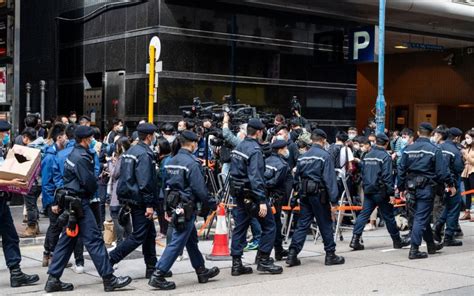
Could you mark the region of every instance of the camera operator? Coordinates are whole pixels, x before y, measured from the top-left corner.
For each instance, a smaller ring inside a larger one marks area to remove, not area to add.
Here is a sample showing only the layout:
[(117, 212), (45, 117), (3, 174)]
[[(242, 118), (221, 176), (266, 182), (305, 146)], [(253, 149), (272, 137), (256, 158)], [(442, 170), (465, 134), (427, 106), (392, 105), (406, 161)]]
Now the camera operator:
[[(231, 131), (230, 127), (230, 117), (228, 113), (224, 111), (224, 116), (222, 124), (222, 131), (224, 140), (228, 143), (234, 148), (243, 141), (246, 136), (245, 124), (241, 126), (239, 133), (236, 135)], [(223, 161), (222, 169), (222, 173), (227, 177), (230, 167), (230, 153), (228, 158), (223, 159), (223, 150), (222, 147), (220, 151), (221, 153), (221, 161)]]
[(275, 125), (269, 129), (268, 128), (267, 137), (267, 141), (270, 142), (277, 132), (276, 129), (278, 126), (285, 125), (285, 121), (286, 121), (285, 117), (281, 114), (277, 114), (274, 119), (273, 125)]

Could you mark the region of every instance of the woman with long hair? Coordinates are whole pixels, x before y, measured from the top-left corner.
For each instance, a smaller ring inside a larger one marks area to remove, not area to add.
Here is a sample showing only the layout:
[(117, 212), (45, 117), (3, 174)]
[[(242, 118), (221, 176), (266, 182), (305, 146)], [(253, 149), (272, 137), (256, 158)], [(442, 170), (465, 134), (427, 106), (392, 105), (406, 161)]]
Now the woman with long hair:
[[(474, 129), (470, 129), (472, 130), (467, 131), (465, 135), (465, 143), (466, 147), (463, 151), (463, 156), (465, 163), (465, 167), (462, 176), (464, 183), (465, 187), (465, 191), (469, 191), (474, 189), (474, 141), (473, 143), (474, 137)], [(471, 217), (471, 212), (470, 214), (472, 199), (472, 194), (467, 194), (465, 198), (466, 198), (465, 206), (466, 206), (464, 215), (459, 220), (469, 220), (474, 223), (474, 217)]]

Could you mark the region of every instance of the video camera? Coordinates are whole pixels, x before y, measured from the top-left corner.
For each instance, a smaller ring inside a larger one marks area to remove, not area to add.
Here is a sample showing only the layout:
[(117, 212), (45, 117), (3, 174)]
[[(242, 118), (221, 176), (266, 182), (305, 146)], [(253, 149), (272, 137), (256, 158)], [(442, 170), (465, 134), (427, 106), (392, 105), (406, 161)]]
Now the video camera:
[(296, 113), (297, 111), (301, 116), (301, 108), (302, 108), (297, 96), (293, 96), (291, 102), (291, 112), (292, 116), (297, 116)]

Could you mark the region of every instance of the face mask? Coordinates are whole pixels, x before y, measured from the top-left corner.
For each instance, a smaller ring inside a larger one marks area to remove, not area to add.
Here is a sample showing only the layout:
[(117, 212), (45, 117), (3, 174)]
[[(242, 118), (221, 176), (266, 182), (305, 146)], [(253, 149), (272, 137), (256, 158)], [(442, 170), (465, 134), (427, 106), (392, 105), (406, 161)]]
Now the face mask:
[(354, 134), (348, 134), (348, 138), (351, 140), (352, 140), (357, 136)]
[(286, 141), (285, 137), (280, 135), (277, 135), (276, 138), (276, 140), (281, 140)]
[(123, 126), (121, 128), (120, 126), (117, 130), (117, 132), (122, 133), (124, 129)]
[(374, 146), (375, 144), (376, 143), (372, 141), (370, 142), (371, 146)]
[(290, 155), (290, 154), (288, 149), (286, 149), (281, 155), (284, 159), (288, 159)]
[(357, 150), (355, 151), (360, 150), (360, 145), (358, 144), (354, 144), (353, 146), (354, 150)]
[(436, 144), (436, 140), (434, 136), (432, 136), (431, 138), (430, 136), (430, 141), (432, 144)]
[(75, 122), (76, 124), (77, 119), (78, 118), (69, 118), (69, 121), (74, 124)]
[(306, 153), (306, 149), (299, 149), (299, 153), (300, 155)]
[(90, 149), (93, 149), (95, 146), (97, 142), (95, 139), (92, 139), (90, 146)]
[(10, 136), (9, 134), (5, 134), (2, 142), (4, 144), (2, 145), (7, 145), (10, 141)]
[(170, 144), (174, 142), (176, 138), (176, 136), (174, 135), (164, 135), (164, 136)]
[(471, 145), (472, 143), (472, 138), (466, 138), (465, 140), (466, 144)]

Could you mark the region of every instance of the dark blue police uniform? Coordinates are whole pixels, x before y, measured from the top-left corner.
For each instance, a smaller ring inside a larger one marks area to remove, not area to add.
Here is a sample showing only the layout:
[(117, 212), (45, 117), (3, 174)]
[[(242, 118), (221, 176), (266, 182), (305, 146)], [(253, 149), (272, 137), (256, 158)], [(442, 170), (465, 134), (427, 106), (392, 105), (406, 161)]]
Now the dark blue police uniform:
[[(363, 208), (360, 214), (357, 218), (353, 231), (353, 236), (350, 247), (356, 250), (364, 249), (364, 247), (360, 242), (360, 237), (369, 218), (374, 209), (378, 207), (386, 225), (388, 231), (393, 240), (394, 248), (400, 248), (409, 243), (402, 241), (394, 218), (393, 205), (389, 202), (394, 193), (394, 185), (392, 173), (392, 161), (390, 156), (382, 146), (373, 146), (363, 159), (361, 165), (362, 184), (364, 192), (364, 199)], [(377, 137), (377, 142), (386, 144), (389, 140), (385, 134), (379, 134)]]
[(281, 232), (282, 227), (281, 218), (281, 212), (282, 202), (286, 196), (286, 183), (289, 172), (289, 165), (275, 150), (283, 148), (287, 145), (286, 141), (278, 140), (272, 144), (273, 154), (265, 160), (265, 175), (266, 186), (272, 204), (275, 209), (274, 220), (275, 218), (276, 231), (276, 235), (274, 243), (275, 253), (276, 260), (281, 260), (283, 249), (283, 245), (282, 247), (283, 240)]
[[(314, 143), (309, 150), (298, 159), (295, 176), (295, 181), (299, 182), (300, 190), (300, 214), (289, 250), (289, 255), (286, 263), (290, 266), (300, 265), (300, 261), (296, 258), (297, 254), (301, 251), (305, 242), (308, 230), (315, 217), (322, 237), (326, 254), (325, 265), (344, 264), (344, 258), (335, 255), (336, 245), (333, 235), (331, 212), (331, 203), (336, 203), (338, 196), (337, 180), (332, 156), (319, 144)], [(326, 133), (319, 129), (315, 129), (311, 135), (326, 139), (327, 137)]]
[(459, 213), (461, 209), (461, 205), (462, 199), (460, 193), (461, 174), (464, 168), (464, 165), (461, 153), (454, 142), (448, 139), (440, 145), (445, 162), (449, 167), (451, 178), (455, 183), (457, 191), (455, 195), (451, 197), (448, 193), (445, 193), (445, 206), (441, 216), (435, 224), (435, 231), (446, 223), (444, 245), (462, 245), (462, 242), (454, 240), (454, 234), (458, 227), (458, 223)]
[[(406, 190), (410, 190), (407, 199), (413, 198), (415, 203), (413, 227), (411, 234), (411, 242), (410, 259), (426, 258), (427, 254), (418, 250), (423, 238), (427, 243), (429, 253), (433, 254), (441, 247), (434, 243), (433, 236), (430, 225), (430, 216), (432, 212), (434, 200), (434, 185), (447, 183), (451, 187), (453, 184), (446, 166), (441, 149), (430, 142), (429, 138), (425, 137), (420, 137), (411, 145), (406, 147), (404, 152), (398, 169), (400, 182), (398, 186), (401, 192)], [(421, 131), (429, 132), (434, 131), (430, 123), (423, 123), (419, 125)]]
[[(19, 245), (19, 239), (13, 220), (8, 203), (8, 193), (4, 192), (0, 192), (0, 235), (2, 239), (2, 246), (7, 267), (10, 269), (10, 283), (11, 287), (18, 287), (24, 285), (31, 284), (38, 281), (39, 279), (38, 275), (27, 275), (22, 272), (20, 268), (21, 256)], [(6, 121), (0, 120), (0, 133), (4, 133), (10, 131), (11, 125)], [(0, 159), (4, 161), (4, 153), (3, 149), (0, 149)]]
[[(158, 193), (159, 191), (155, 157), (153, 152), (148, 145), (141, 141), (138, 144), (130, 148), (123, 156), (117, 188), (117, 194), (119, 201), (123, 204), (127, 204), (131, 209), (131, 215), (133, 226), (133, 232), (118, 246), (109, 254), (111, 263), (116, 264), (141, 245), (147, 270), (146, 278), (150, 278), (157, 261), (156, 256), (156, 231), (153, 219), (150, 219), (145, 216), (146, 208), (156, 208), (158, 204)], [(136, 131), (146, 134), (153, 134), (157, 129), (155, 125), (146, 123), (138, 126)]]
[[(269, 257), (275, 241), (276, 231), (275, 221), (271, 209), (267, 195), (264, 175), (265, 171), (265, 164), (263, 154), (260, 146), (257, 140), (253, 138), (247, 137), (232, 151), (230, 172), (231, 184), (231, 192), (234, 196), (236, 203), (233, 213), (235, 224), (232, 237), (231, 250), (233, 261), (232, 275), (236, 275), (247, 274), (252, 272), (251, 268), (246, 268), (242, 266), (241, 258), (246, 242), (246, 234), (252, 218), (257, 218), (262, 227), (262, 233), (259, 245), (259, 250), (257, 256), (257, 270), (269, 272), (273, 274), (282, 273), (282, 267), (273, 265), (273, 260)], [(249, 119), (248, 126), (256, 130), (263, 130), (264, 126), (259, 119)], [(265, 217), (260, 217), (258, 214), (260, 204), (266, 204), (267, 210)]]
[[(164, 290), (175, 289), (175, 284), (164, 279), (165, 275), (167, 274), (178, 257), (183, 251), (184, 247), (186, 247), (191, 263), (197, 274), (199, 283), (206, 283), (209, 279), (214, 277), (219, 274), (219, 270), (216, 266), (210, 269), (205, 268), (205, 262), (203, 256), (198, 247), (198, 240), (197, 231), (195, 225), (197, 204), (201, 204), (201, 209), (209, 209), (210, 203), (201, 163), (188, 149), (181, 148), (165, 167), (167, 173), (165, 181), (167, 188), (167, 197), (171, 194), (176, 194), (179, 198), (178, 207), (172, 210), (178, 210), (179, 204), (185, 208), (184, 219), (180, 221), (176, 215), (172, 217), (172, 222), (175, 226), (173, 230), (170, 243), (166, 247), (162, 255), (156, 265), (156, 269), (149, 282), (149, 285)], [(180, 141), (197, 142), (198, 138), (193, 132), (187, 131), (183, 131), (180, 137)]]
[[(78, 236), (72, 237), (68, 236), (64, 230), (55, 248), (51, 263), (48, 271), (49, 277), (45, 287), (46, 292), (69, 291), (74, 289), (73, 285), (68, 283), (63, 283), (59, 279), (62, 275), (65, 268), (74, 249), (78, 237), (81, 238), (99, 274), (103, 278), (104, 288), (105, 291), (111, 291), (128, 285), (131, 281), (131, 277), (114, 277), (113, 271), (102, 236), (102, 234), (97, 225), (95, 217), (90, 206), (90, 200), (97, 190), (97, 180), (94, 168), (94, 152), (77, 143), (65, 162), (64, 169), (64, 189), (73, 193), (76, 197), (81, 199), (83, 218), (78, 219), (77, 223), (79, 231)], [(92, 128), (85, 126), (80, 126), (75, 129), (76, 138), (83, 139), (93, 136), (93, 132)]]

